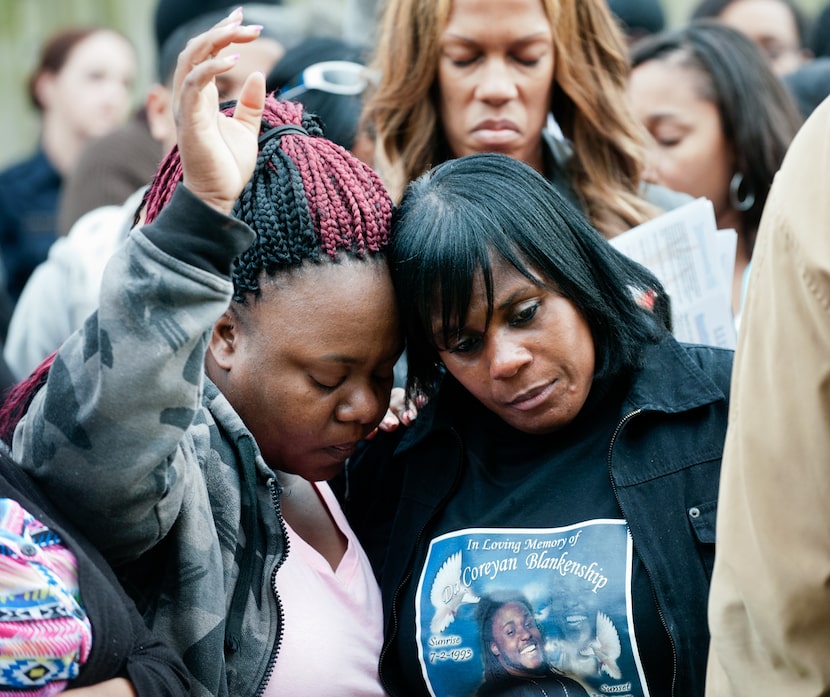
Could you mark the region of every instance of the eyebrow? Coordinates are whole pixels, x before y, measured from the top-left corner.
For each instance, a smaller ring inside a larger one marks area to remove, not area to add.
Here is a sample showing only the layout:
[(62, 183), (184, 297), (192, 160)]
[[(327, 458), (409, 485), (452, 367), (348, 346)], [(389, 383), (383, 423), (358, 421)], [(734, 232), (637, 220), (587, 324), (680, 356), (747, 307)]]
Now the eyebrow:
[[(351, 366), (363, 364), (361, 363), (363, 362), (352, 356), (335, 353), (328, 353), (317, 357), (315, 360), (338, 363)], [(403, 344), (399, 344), (386, 358), (390, 361), (403, 352), (404, 348)]]
[(517, 296), (518, 296), (527, 291), (528, 287), (532, 287), (536, 288), (540, 287), (535, 284), (528, 282), (527, 285), (517, 289), (512, 293), (501, 303), (495, 306), (497, 310), (502, 310), (506, 309), (510, 306), (515, 303)]
[[(553, 40), (549, 33), (543, 31), (524, 36), (516, 39), (510, 42), (511, 46), (538, 42), (550, 39), (550, 43), (553, 44)], [(446, 33), (441, 41), (458, 41), (466, 44), (477, 45), (482, 42), (476, 39), (457, 34)]]
[(670, 113), (666, 111), (660, 111), (658, 112), (650, 113), (645, 116), (644, 122), (647, 127), (652, 127), (668, 121), (673, 122), (678, 120), (678, 115), (675, 113)]
[(353, 357), (345, 355), (339, 354), (325, 354), (318, 357), (318, 361), (319, 360), (330, 362), (335, 362), (350, 365), (354, 365), (358, 363), (357, 359)]

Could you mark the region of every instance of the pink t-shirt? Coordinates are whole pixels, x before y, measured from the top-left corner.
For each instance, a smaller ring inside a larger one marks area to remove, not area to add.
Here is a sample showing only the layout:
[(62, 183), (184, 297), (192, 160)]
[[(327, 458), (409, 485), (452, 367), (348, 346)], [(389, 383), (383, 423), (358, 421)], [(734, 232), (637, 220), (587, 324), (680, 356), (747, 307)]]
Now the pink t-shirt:
[(288, 556), (276, 574), (275, 585), (284, 610), (283, 635), (275, 666), (264, 693), (265, 697), (290, 694), (294, 697), (318, 697), (322, 694), (376, 697), (386, 695), (379, 682), (377, 668), (383, 633), (381, 595), (366, 555), (356, 538), (328, 484), (320, 481), (315, 486), (340, 530), (348, 539), (347, 549), (335, 572), (323, 557), (286, 524), (290, 548)]

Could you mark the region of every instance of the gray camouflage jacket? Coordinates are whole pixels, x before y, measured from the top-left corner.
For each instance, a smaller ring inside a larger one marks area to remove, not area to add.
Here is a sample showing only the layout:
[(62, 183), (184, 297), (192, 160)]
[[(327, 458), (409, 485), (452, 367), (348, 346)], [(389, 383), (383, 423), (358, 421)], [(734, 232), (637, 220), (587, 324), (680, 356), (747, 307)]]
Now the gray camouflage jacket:
[(228, 402), (203, 373), (208, 333), (231, 299), (230, 263), (250, 244), (254, 233), (245, 225), (207, 207), (180, 185), (169, 204), (154, 223), (134, 232), (109, 263), (104, 275), (99, 310), (60, 348), (47, 380), (14, 433), (13, 453), (67, 516), (77, 524), (116, 567), (152, 629), (177, 649), (195, 678), (193, 694), (240, 697), (262, 693), (283, 633), (279, 600), (273, 589), (273, 579), (286, 547), (277, 485), (254, 440)]

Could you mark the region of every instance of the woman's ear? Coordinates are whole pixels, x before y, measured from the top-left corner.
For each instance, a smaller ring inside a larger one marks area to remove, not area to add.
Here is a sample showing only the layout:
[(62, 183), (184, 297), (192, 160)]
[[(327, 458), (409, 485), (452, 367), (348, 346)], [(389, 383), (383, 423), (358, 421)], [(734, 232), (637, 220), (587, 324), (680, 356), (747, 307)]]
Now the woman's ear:
[(207, 358), (219, 369), (226, 372), (231, 370), (235, 356), (238, 323), (234, 313), (228, 308), (217, 321), (214, 326), (209, 341)]
[(34, 98), (41, 111), (45, 111), (51, 108), (56, 99), (56, 74), (44, 71), (34, 81), (32, 92)]

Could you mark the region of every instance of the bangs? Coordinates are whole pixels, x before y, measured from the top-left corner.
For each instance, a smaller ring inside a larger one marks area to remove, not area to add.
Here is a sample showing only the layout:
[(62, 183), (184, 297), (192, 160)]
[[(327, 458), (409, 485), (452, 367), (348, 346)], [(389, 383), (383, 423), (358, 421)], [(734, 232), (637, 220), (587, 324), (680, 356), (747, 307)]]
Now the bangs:
[(452, 214), (431, 218), (429, 223), (423, 223), (421, 231), (426, 244), (414, 255), (418, 262), (409, 267), (414, 271), (409, 296), (405, 301), (412, 306), (421, 323), (418, 329), (434, 348), (444, 350), (465, 325), (474, 289), (483, 281), (487, 303), (486, 326), (490, 322), (494, 308), (493, 281), (493, 263), (502, 260), (538, 286), (556, 290), (532, 270), (532, 266), (518, 248), (511, 231), (505, 230), (502, 223), (486, 215), (486, 211), (468, 204), (455, 206)]

